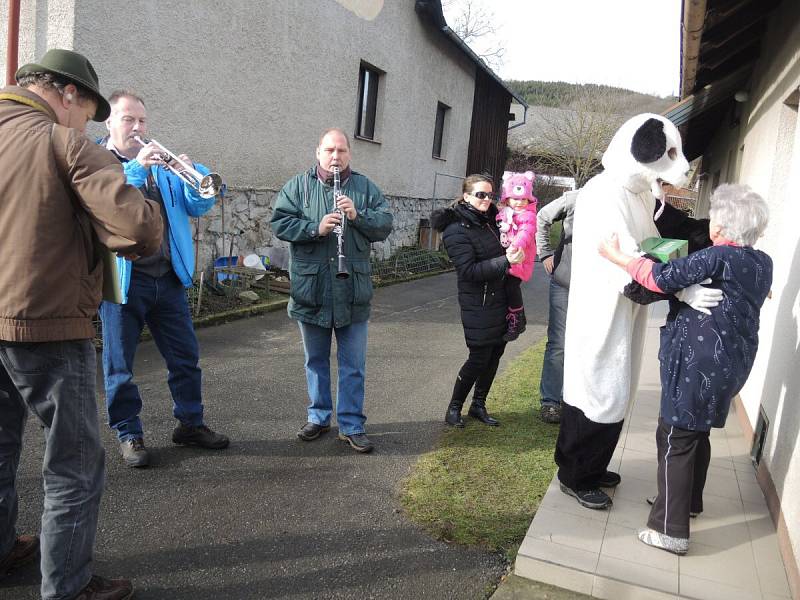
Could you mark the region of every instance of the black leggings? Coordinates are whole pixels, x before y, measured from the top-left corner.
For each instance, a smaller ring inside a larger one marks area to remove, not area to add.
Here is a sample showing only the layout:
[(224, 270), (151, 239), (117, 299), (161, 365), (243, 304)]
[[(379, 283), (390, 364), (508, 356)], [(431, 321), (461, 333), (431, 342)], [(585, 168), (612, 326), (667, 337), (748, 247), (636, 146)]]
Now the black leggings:
[(495, 346), (479, 347), (470, 347), (468, 358), (459, 371), (454, 392), (454, 399), (463, 403), (474, 385), (476, 396), (485, 398), (494, 380), (500, 360), (504, 352), (506, 343)]
[(513, 309), (523, 308), (523, 301), (521, 287), (522, 280), (509, 274), (504, 285), (508, 303), (508, 308)]

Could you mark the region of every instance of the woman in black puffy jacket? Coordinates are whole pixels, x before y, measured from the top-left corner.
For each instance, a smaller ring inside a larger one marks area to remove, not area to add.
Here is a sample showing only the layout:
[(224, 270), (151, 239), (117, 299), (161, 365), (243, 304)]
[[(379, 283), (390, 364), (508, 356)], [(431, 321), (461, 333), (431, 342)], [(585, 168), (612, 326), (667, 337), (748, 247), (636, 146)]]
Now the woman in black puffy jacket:
[(462, 196), (448, 208), (435, 211), (432, 216), (432, 226), (442, 232), (444, 244), (457, 272), (458, 297), (466, 344), (470, 354), (459, 371), (445, 418), (446, 425), (465, 427), (460, 412), (470, 390), (475, 387), (468, 415), (488, 425), (497, 426), (499, 422), (487, 414), (485, 402), (505, 348), (503, 336), (507, 329), (506, 317), (508, 304), (503, 285), (511, 262), (521, 262), (524, 256), (520, 250), (516, 255), (506, 256), (506, 251), (501, 245), (495, 219), (497, 212), (491, 179), (482, 175), (469, 175), (462, 185)]

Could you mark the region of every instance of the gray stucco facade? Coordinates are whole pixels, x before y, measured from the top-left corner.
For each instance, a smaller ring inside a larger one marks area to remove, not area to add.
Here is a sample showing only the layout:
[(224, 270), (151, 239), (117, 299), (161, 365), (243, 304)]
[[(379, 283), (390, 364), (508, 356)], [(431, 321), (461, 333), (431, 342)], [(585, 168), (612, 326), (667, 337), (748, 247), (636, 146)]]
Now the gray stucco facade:
[[(294, 174), (312, 165), (320, 131), (333, 126), (354, 134), (358, 107), (359, 67), (363, 63), (381, 72), (374, 141), (353, 139), (353, 168), (371, 178), (385, 193), (396, 213), (397, 231), (376, 252), (385, 256), (395, 247), (415, 242), (418, 219), (429, 215), (436, 172), (462, 177), (466, 170), (476, 64), (414, 11), (414, 2), (384, 2), (380, 0), (307, 0), (254, 3), (250, 1), (167, 3), (145, 0), (134, 5), (116, 0), (33, 0), (22, 4), (19, 64), (36, 60), (50, 47), (66, 47), (85, 53), (96, 67), (104, 94), (118, 88), (132, 88), (146, 98), (151, 135), (175, 152), (184, 152), (222, 174), (229, 186), (225, 229), (236, 236), (235, 253), (265, 252), (273, 243), (268, 224), (273, 194)], [(220, 215), (217, 207), (201, 221), (201, 266), (223, 252), (219, 239)], [(438, 102), (448, 106), (442, 159), (431, 156)], [(458, 178), (438, 178), (437, 196), (450, 199), (458, 192)], [(7, 3), (2, 3), (0, 21), (5, 28)], [(98, 125), (89, 133), (101, 136), (105, 129)]]

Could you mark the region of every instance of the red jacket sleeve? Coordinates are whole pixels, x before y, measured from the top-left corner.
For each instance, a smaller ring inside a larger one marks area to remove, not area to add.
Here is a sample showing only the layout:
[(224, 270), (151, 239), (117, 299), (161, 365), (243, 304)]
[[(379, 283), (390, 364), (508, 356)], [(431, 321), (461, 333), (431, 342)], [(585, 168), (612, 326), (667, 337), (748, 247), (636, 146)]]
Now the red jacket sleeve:
[(626, 270), (633, 279), (649, 290), (660, 293), (665, 293), (662, 289), (658, 287), (652, 274), (653, 265), (653, 261), (645, 257), (641, 257), (635, 259), (628, 263)]

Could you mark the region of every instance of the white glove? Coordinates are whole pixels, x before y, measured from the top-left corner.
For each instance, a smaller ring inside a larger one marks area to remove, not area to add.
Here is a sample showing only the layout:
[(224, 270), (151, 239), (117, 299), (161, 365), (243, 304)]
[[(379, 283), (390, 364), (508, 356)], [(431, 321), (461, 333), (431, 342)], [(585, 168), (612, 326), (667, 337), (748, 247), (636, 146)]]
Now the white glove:
[(524, 250), (521, 248), (514, 249), (513, 247), (509, 247), (506, 251), (506, 256), (510, 264), (516, 264), (520, 263), (524, 261), (525, 255)]
[(697, 284), (694, 284), (675, 293), (676, 298), (680, 301), (687, 304), (699, 312), (709, 315), (711, 314), (709, 309), (717, 306), (722, 299), (723, 293), (721, 290), (712, 288), (704, 287), (704, 284), (712, 283), (710, 278), (709, 278)]

